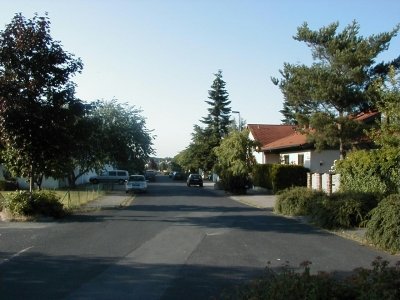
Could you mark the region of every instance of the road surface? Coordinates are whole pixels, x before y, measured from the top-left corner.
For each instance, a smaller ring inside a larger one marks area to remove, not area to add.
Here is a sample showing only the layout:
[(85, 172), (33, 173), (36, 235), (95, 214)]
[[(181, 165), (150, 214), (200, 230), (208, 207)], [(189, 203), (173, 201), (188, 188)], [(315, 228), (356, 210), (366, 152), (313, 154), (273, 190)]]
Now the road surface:
[(137, 196), (131, 205), (122, 208), (108, 207), (101, 210), (72, 216), (58, 222), (10, 223), (0, 221), (0, 299), (205, 299), (219, 295), (221, 291), (261, 273), (267, 264), (272, 268), (280, 268), (287, 263), (297, 268), (302, 261), (312, 261), (311, 271), (333, 271), (343, 276), (359, 266), (368, 267), (377, 255), (394, 262), (400, 259), (310, 226), (293, 219), (276, 216), (271, 211), (254, 208), (235, 201), (207, 187), (186, 187), (184, 182), (172, 180), (165, 176), (157, 176), (156, 182), (149, 183), (149, 193)]

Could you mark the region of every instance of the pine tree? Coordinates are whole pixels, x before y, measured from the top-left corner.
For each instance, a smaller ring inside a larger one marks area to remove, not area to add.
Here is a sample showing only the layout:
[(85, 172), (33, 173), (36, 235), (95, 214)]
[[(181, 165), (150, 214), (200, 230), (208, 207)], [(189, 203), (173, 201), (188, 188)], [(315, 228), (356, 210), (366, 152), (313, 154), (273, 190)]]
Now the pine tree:
[(231, 109), (229, 106), (231, 102), (228, 99), (228, 93), (225, 88), (226, 83), (222, 78), (222, 70), (219, 70), (218, 73), (214, 74), (216, 77), (214, 80), (210, 90), (208, 91), (210, 100), (204, 101), (211, 107), (208, 110), (209, 114), (200, 121), (206, 125), (206, 129), (218, 142), (218, 147), (220, 141), (224, 136), (228, 134), (230, 122), (230, 117)]

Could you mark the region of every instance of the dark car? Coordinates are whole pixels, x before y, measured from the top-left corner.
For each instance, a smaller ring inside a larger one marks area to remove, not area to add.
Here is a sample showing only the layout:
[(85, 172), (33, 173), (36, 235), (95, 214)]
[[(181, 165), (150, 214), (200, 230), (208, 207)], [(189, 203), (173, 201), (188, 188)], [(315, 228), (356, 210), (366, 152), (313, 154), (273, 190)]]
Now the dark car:
[(184, 178), (184, 174), (180, 172), (174, 172), (172, 176), (172, 179), (175, 180), (183, 180)]
[(196, 185), (200, 186), (201, 188), (203, 185), (203, 181), (201, 175), (197, 174), (190, 174), (187, 179), (187, 186)]
[(144, 175), (146, 179), (146, 180), (151, 181), (155, 181), (156, 179), (156, 171), (152, 170), (146, 170), (144, 174)]

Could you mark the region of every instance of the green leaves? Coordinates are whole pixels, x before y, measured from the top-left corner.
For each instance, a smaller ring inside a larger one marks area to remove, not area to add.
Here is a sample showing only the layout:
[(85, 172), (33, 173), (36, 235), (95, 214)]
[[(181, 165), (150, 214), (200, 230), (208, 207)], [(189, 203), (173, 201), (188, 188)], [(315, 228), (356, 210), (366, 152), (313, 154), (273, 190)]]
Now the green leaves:
[(399, 32), (399, 26), (395, 27), (392, 31), (366, 37), (359, 36), (359, 24), (354, 21), (338, 33), (339, 23), (333, 23), (318, 30), (311, 30), (306, 23), (299, 27), (294, 39), (306, 43), (310, 49), (314, 62), (311, 66), (285, 63), (284, 68), (280, 71), (282, 78), (279, 82), (276, 78), (272, 81), (279, 86), (285, 99), (283, 114), (286, 122), (296, 124), (309, 119), (314, 125), (312, 130), (308, 132), (319, 148), (325, 146), (339, 145), (343, 151), (353, 146), (362, 132), (357, 129), (352, 135), (349, 131), (357, 127), (349, 121), (350, 117), (358, 112), (373, 108), (376, 104), (376, 93), (371, 92), (371, 87), (380, 75), (383, 79), (389, 70), (382, 65), (378, 73), (374, 64), (377, 56), (383, 51), (387, 49), (391, 39)]

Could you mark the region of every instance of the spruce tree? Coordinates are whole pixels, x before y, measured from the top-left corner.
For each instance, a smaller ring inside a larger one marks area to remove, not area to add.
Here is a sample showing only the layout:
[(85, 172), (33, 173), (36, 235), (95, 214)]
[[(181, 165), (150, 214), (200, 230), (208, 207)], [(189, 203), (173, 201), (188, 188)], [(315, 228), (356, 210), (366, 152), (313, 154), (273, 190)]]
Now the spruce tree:
[(224, 136), (228, 134), (229, 127), (230, 123), (230, 117), (231, 109), (229, 106), (231, 102), (228, 98), (229, 97), (228, 93), (225, 88), (226, 83), (222, 78), (222, 70), (219, 70), (218, 73), (214, 74), (216, 78), (214, 80), (210, 90), (208, 91), (209, 97), (208, 95), (209, 100), (204, 101), (210, 106), (208, 109), (209, 114), (200, 121), (206, 125), (206, 130), (218, 143), (217, 147), (220, 141)]

